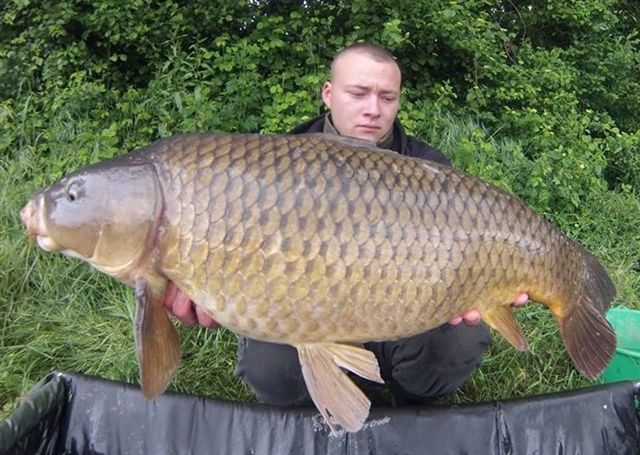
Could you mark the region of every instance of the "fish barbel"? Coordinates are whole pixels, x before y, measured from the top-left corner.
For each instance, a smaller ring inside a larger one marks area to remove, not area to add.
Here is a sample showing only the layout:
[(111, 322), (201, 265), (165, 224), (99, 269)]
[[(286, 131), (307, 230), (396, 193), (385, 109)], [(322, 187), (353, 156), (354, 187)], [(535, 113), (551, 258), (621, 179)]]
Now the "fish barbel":
[(358, 343), (399, 339), (427, 331), (470, 309), (478, 309), (484, 320), (520, 351), (528, 346), (509, 306), (521, 292), (546, 305), (556, 317), (564, 344), (577, 369), (589, 379), (597, 377), (613, 355), (617, 338), (603, 315), (615, 295), (615, 287), (596, 258), (512, 196), (479, 179), (442, 165), (379, 149), (362, 141), (326, 135), (266, 135), (194, 134), (171, 137), (113, 159), (86, 167), (35, 195), (20, 213), (28, 233), (46, 251), (58, 251), (85, 261), (136, 289), (137, 306), (135, 334), (143, 394), (150, 399), (165, 390), (180, 361), (179, 338), (162, 302), (173, 285), (224, 326), (243, 336), (296, 346), (306, 384), (316, 406), (333, 429), (340, 423), (348, 432), (362, 428), (371, 403), (342, 369), (382, 383), (375, 357)]

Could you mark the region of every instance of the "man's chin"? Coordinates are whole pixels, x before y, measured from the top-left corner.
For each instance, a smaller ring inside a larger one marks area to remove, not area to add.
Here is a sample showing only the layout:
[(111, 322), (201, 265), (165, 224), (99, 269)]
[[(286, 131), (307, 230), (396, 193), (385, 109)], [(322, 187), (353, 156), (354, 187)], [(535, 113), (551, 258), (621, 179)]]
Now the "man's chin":
[(381, 139), (381, 136), (379, 130), (370, 130), (358, 129), (352, 133), (351, 136), (360, 139), (376, 143)]

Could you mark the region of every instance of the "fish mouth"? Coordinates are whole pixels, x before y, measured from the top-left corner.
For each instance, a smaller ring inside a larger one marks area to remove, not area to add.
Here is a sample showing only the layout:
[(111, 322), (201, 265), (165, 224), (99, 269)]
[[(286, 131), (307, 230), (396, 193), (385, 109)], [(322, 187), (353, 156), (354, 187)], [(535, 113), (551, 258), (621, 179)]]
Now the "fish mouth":
[(41, 235), (37, 235), (36, 240), (39, 247), (45, 251), (49, 252), (61, 250), (61, 246), (54, 241), (51, 237)]
[(34, 201), (32, 200), (27, 203), (20, 211), (20, 217), (22, 222), (25, 227), (26, 232), (30, 241), (32, 242), (37, 238), (38, 232), (35, 220), (35, 214)]
[(27, 203), (20, 212), (20, 218), (25, 227), (26, 232), (30, 242), (36, 242), (40, 248), (46, 251), (55, 251), (60, 249), (60, 247), (48, 234), (47, 229), (42, 214), (43, 205), (41, 202), (41, 197), (37, 197)]

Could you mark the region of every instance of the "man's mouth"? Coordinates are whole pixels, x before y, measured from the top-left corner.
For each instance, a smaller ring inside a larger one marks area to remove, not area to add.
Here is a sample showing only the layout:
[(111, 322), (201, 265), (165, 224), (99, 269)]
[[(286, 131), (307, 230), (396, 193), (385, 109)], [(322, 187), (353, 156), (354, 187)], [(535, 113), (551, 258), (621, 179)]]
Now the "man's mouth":
[(380, 129), (380, 127), (376, 125), (358, 125), (357, 128), (363, 129), (369, 131), (379, 131)]

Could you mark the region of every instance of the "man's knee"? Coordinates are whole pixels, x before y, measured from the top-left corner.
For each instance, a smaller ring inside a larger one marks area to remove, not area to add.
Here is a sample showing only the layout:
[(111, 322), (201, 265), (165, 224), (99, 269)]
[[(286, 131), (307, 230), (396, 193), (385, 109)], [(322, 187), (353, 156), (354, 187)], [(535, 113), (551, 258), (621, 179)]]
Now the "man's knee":
[(252, 387), (259, 400), (265, 403), (283, 406), (295, 406), (310, 403), (310, 398), (303, 378), (296, 348), (292, 346), (265, 342), (246, 338), (240, 338), (238, 346), (238, 359), (235, 374)]
[(398, 342), (385, 350), (387, 354), (385, 361), (390, 363), (387, 368), (393, 386), (405, 391), (410, 395), (420, 398), (434, 398), (454, 391), (470, 376), (480, 363), (483, 355), (490, 343), (489, 329), (482, 323), (471, 328), (462, 324), (455, 326), (447, 324), (423, 334)]
[[(490, 334), (484, 323), (470, 328), (464, 325), (454, 326), (446, 324), (430, 331), (405, 340), (377, 343), (367, 343), (367, 348), (374, 352), (380, 365), (382, 375), (394, 391), (394, 395), (420, 399), (437, 397), (455, 391), (477, 367), (490, 342)], [(302, 373), (296, 348), (292, 346), (265, 342), (240, 337), (236, 375), (250, 385), (260, 400), (265, 403), (283, 406), (296, 406), (310, 404), (311, 400)]]

